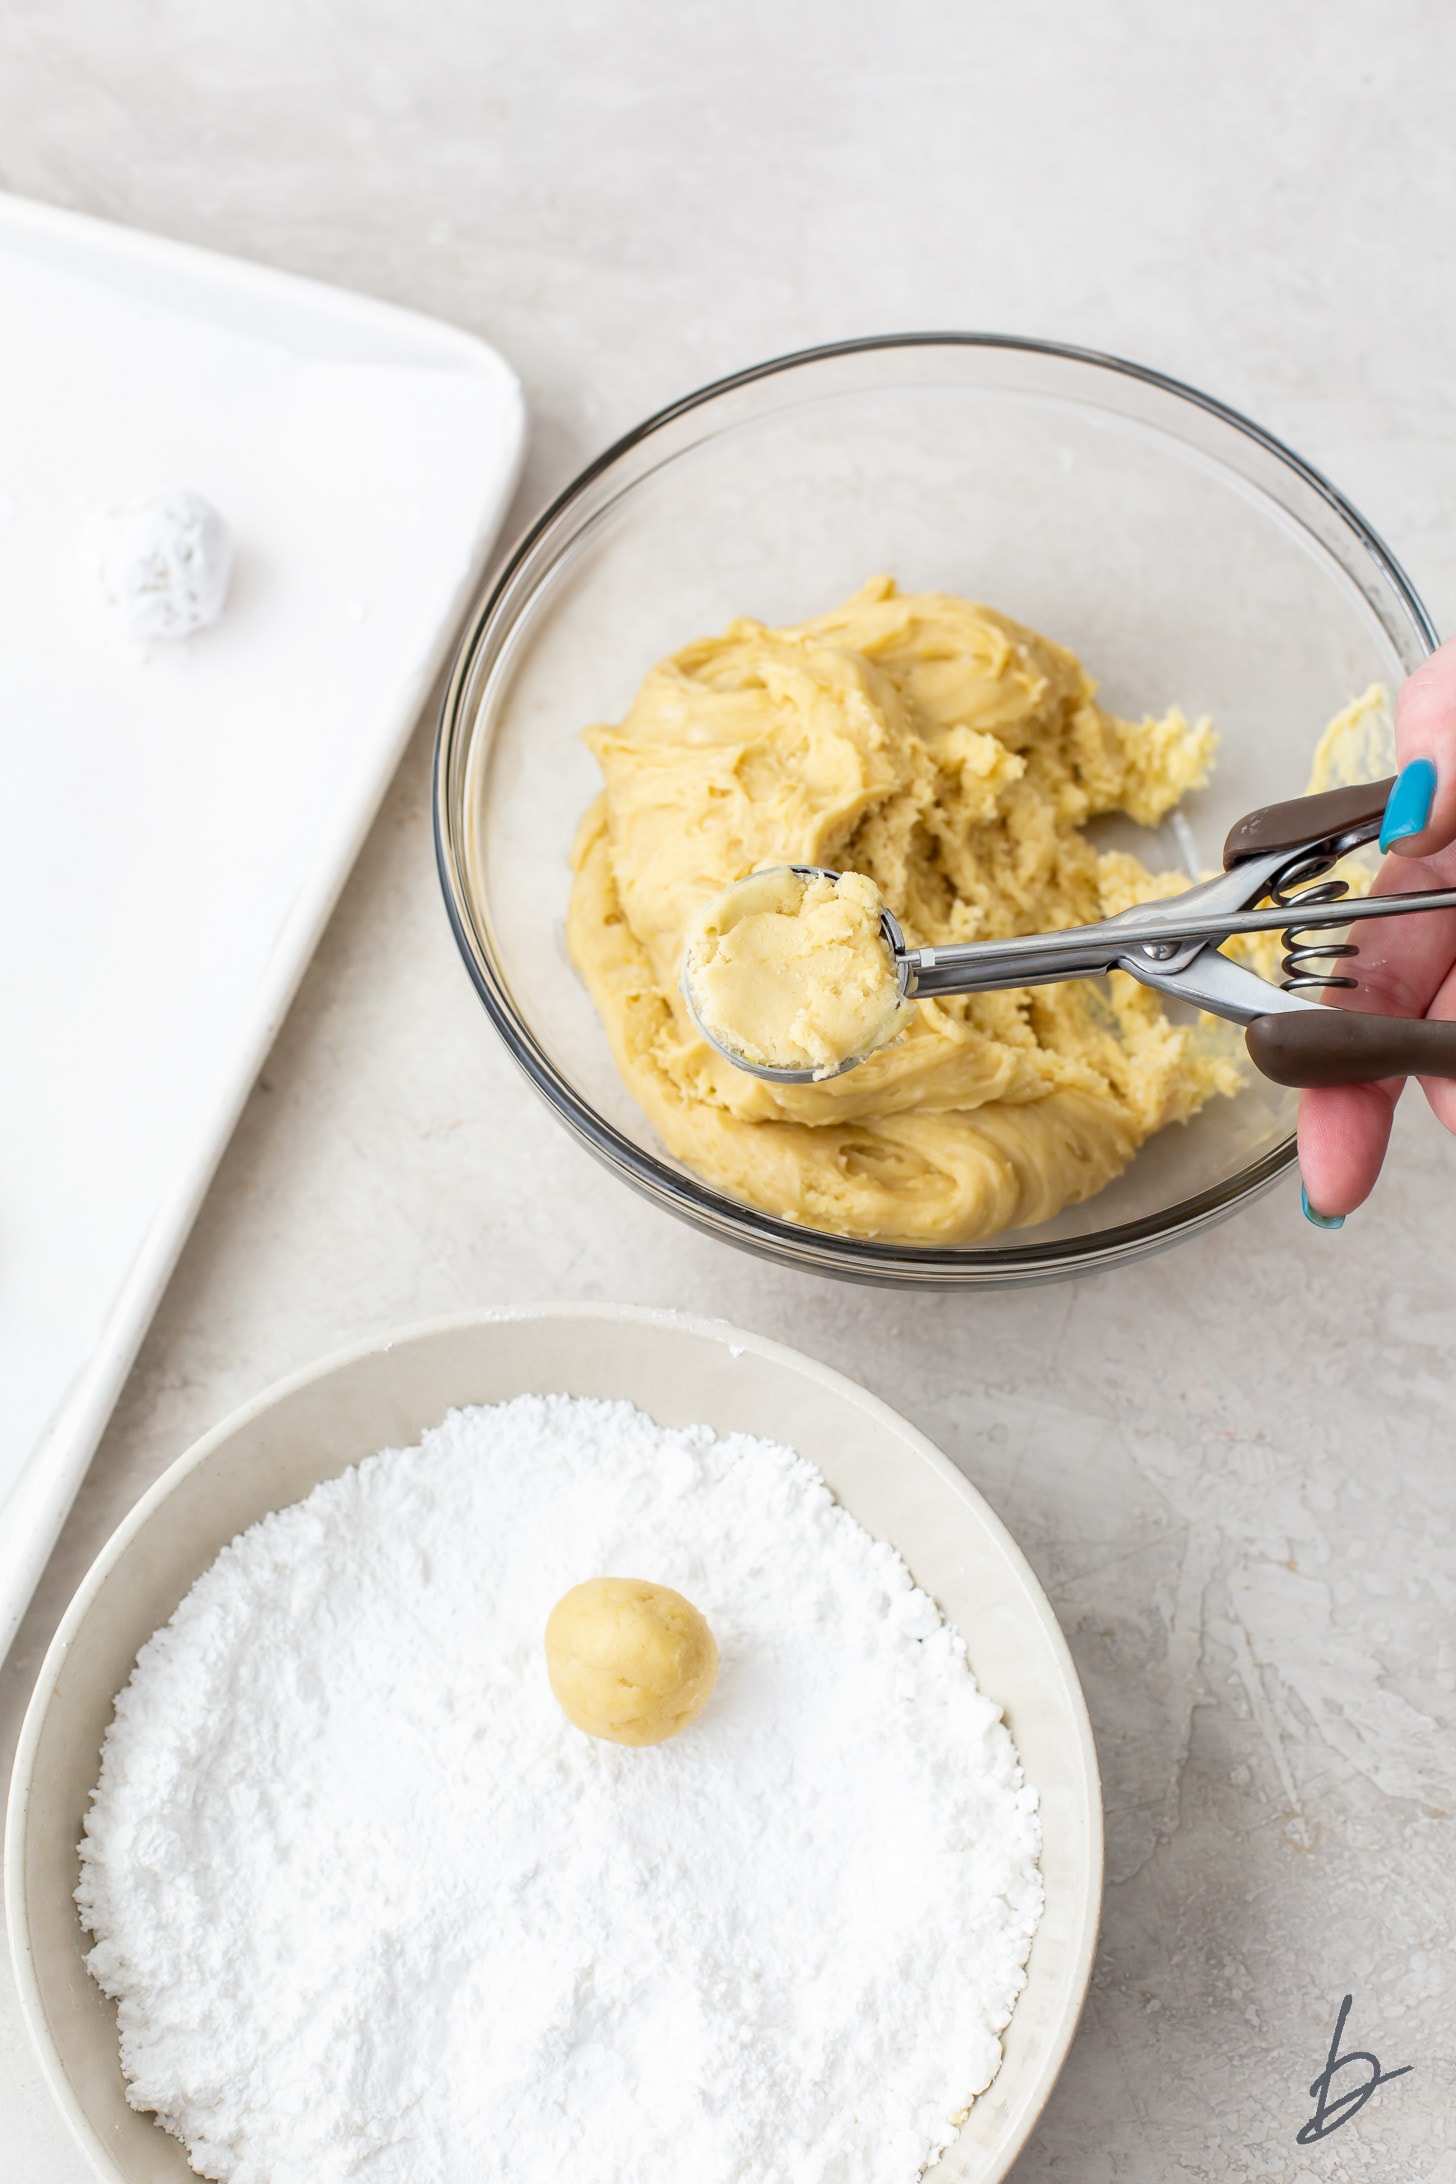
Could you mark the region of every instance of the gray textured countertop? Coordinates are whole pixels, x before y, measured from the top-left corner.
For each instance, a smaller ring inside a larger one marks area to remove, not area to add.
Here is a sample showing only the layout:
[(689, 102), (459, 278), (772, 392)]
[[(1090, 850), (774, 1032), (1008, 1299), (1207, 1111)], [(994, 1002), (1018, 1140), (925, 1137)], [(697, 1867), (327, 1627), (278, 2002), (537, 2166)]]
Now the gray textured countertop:
[[(1292, 1185), (1178, 1254), (1078, 1285), (963, 1300), (879, 1295), (763, 1268), (637, 1203), (564, 1136), (500, 1051), (459, 966), (437, 898), (427, 826), (428, 732), (422, 727), (255, 1092), (0, 1684), (5, 1754), (52, 1627), (91, 1556), (142, 1487), (203, 1428), (277, 1375), (362, 1332), (476, 1304), (569, 1296), (683, 1305), (774, 1333), (864, 1379), (946, 1447), (1009, 1522), (1047, 1585), (1083, 1672), (1105, 1772), (1111, 1854), (1104, 1938), (1084, 2027), (1017, 2183), (1395, 2177), (1456, 2184), (1453, 1819), (1456, 1151), (1412, 1097), (1376, 1202), (1333, 1237), (1305, 1226)], [(1341, 484), (1403, 558), (1440, 623), (1456, 604), (1456, 288), (1445, 274), (1456, 207), (1456, 19), (1435, 0), (1036, 4), (735, 0), (720, 8), (448, 0), (109, 8), (98, 0), (23, 0), (0, 13), (0, 185), (353, 286), (453, 319), (495, 341), (525, 378), (535, 437), (515, 528), (601, 444), (667, 398), (739, 364), (824, 338), (917, 325), (992, 327), (1106, 347), (1192, 380), (1267, 423)], [(80, 2184), (85, 2174), (30, 2062), (7, 1970), (0, 1971), (0, 2131), (5, 2173), (27, 2184)], [(1411, 2070), (1321, 2145), (1294, 2145), (1344, 1992), (1352, 2042)]]

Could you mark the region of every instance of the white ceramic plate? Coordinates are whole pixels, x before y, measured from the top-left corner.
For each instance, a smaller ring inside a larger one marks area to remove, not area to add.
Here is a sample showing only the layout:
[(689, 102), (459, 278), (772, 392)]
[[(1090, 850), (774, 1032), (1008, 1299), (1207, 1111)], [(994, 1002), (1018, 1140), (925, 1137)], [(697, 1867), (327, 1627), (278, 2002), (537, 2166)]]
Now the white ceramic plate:
[[(524, 411), (516, 378), (491, 348), (460, 330), (357, 296), (54, 209), (0, 196), (0, 964), (7, 1058), (0, 1099), (0, 1656), (12, 1637), (235, 1119), (380, 799), (503, 515), (520, 463)], [(95, 511), (174, 484), (201, 490), (227, 518), (237, 546), (231, 596), (216, 628), (146, 653), (111, 625), (81, 566), (80, 538)]]
[(949, 2184), (994, 2184), (1006, 2174), (1051, 2092), (1080, 2015), (1096, 1941), (1102, 1869), (1101, 1803), (1090, 1726), (1071, 1657), (1043, 1592), (1010, 1535), (954, 1464), (889, 1408), (844, 1377), (780, 1345), (714, 1321), (584, 1304), (476, 1316), (373, 1341), (289, 1379), (231, 1416), (170, 1468), (119, 1528), (78, 1591), (50, 1649), (24, 1724), (10, 1797), (5, 1848), (6, 1905), (22, 2006), (46, 2076), (81, 2145), (108, 2184), (176, 2184), (193, 2175), (177, 2142), (126, 2104), (113, 2010), (83, 1969), (86, 1943), (71, 1896), (80, 1872), (75, 1851), (113, 1702), (141, 1646), (235, 1533), (384, 1445), (408, 1445), (454, 1405), (495, 1402), (529, 1391), (629, 1399), (661, 1422), (759, 1434), (792, 1445), (819, 1465), (839, 1500), (873, 1533), (892, 1542), (964, 1635), (980, 1685), (1002, 1705), (1029, 1778), (1040, 1791), (1046, 1909), (1030, 1955), (1027, 1985), (1003, 2039), (1004, 2064), (935, 2174)]

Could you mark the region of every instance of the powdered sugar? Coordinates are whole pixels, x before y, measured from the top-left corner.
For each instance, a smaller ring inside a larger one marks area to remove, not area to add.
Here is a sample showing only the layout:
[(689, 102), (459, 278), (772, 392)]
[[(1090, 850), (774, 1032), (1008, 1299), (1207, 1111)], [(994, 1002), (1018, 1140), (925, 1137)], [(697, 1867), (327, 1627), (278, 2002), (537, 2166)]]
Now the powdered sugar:
[[(814, 1467), (773, 1443), (659, 1426), (624, 1403), (526, 1397), (452, 1415), (415, 1448), (374, 1457), (236, 1539), (143, 1650), (108, 1736), (77, 1890), (97, 1980), (116, 1998), (133, 2105), (158, 2111), (204, 2175), (247, 2184), (449, 2184), (568, 2175), (578, 2184), (673, 2176), (721, 2184), (910, 2184), (993, 2074), (1041, 1904), (1035, 1803), (996, 1708), (976, 1690), (961, 1644), (896, 1556), (833, 1502)], [(598, 1573), (648, 1577), (678, 1588), (705, 1611), (722, 1651), (721, 1681), (703, 1719), (668, 1744), (632, 1751), (573, 1730), (550, 1695), (540, 1641), (547, 1612), (567, 1586)]]

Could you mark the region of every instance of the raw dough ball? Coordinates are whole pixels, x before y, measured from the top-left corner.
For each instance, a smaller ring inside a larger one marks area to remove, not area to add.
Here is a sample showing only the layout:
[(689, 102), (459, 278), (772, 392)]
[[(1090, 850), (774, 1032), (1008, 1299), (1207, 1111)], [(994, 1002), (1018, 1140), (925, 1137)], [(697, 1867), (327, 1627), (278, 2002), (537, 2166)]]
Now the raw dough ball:
[(232, 565), (232, 542), (226, 523), (211, 504), (194, 492), (175, 489), (136, 500), (98, 515), (91, 528), (90, 549), (95, 575), (106, 604), (134, 636), (149, 639), (180, 640), (215, 623), (223, 609)]
[(712, 1694), (718, 1671), (718, 1650), (702, 1613), (673, 1588), (641, 1580), (606, 1577), (590, 1580), (567, 1592), (552, 1611), (544, 1634), (551, 1687), (568, 1718), (585, 1733), (621, 1744), (640, 1746), (667, 1740), (698, 1717)]

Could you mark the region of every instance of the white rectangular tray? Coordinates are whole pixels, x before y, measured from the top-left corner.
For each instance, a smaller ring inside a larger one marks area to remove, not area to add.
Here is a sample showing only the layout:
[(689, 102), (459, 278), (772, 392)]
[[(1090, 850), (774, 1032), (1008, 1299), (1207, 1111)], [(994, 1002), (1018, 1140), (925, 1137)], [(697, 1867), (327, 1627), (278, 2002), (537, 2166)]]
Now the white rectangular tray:
[[(363, 298), (12, 198), (0, 197), (0, 1336), (0, 1657), (8, 1647), (244, 1099), (365, 833), (497, 530), (518, 473), (524, 431), (520, 387), (495, 351), (458, 330)], [(219, 625), (182, 643), (141, 648), (109, 622), (82, 569), (81, 536), (93, 512), (169, 485), (199, 490), (225, 515), (237, 548), (231, 596)]]

